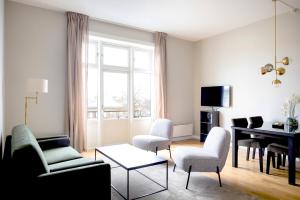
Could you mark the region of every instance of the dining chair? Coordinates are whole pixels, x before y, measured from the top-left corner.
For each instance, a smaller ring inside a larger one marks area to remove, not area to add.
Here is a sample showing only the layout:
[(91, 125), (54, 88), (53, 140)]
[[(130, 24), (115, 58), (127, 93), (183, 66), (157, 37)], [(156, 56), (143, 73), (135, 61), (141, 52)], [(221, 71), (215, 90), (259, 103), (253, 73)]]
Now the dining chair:
[[(284, 167), (285, 165), (286, 157), (288, 154), (288, 146), (284, 144), (274, 143), (272, 143), (267, 146), (267, 159), (266, 174), (269, 174), (270, 172), (270, 166), (271, 158), (273, 158), (275, 157), (275, 154), (277, 154), (277, 169), (279, 169), (281, 164), (283, 164)], [(300, 158), (300, 147), (299, 145), (295, 151), (296, 156), (294, 156)], [(283, 155), (283, 162), (281, 162), (281, 155)], [(274, 158), (273, 161), (273, 168), (275, 164)]]
[[(262, 116), (251, 116), (253, 117), (249, 117), (250, 125), (252, 128), (261, 127), (263, 125), (264, 121)], [(251, 137), (252, 138), (260, 139), (262, 140), (266, 139), (265, 137), (261, 136), (257, 136), (252, 134)], [(256, 147), (253, 147), (252, 158), (253, 159), (255, 159), (256, 149)], [(264, 147), (263, 149), (263, 156), (264, 154)]]
[[(251, 138), (251, 134), (243, 134), (243, 137), (238, 140), (238, 146), (246, 146), (247, 148), (246, 160), (249, 160), (250, 150), (251, 147), (256, 149), (257, 147), (259, 150), (259, 162), (260, 172), (263, 172), (263, 149), (266, 148), (267, 144), (266, 145), (264, 141), (254, 138)], [(233, 118), (232, 121), (232, 125), (235, 127), (248, 127), (248, 122), (247, 118)]]
[[(247, 147), (246, 160), (249, 160), (250, 153), (250, 149), (254, 141), (251, 137), (251, 136), (247, 134), (243, 134), (243, 136), (238, 142), (238, 146), (243, 146)], [(233, 118), (232, 120), (231, 118), (232, 124), (235, 127), (248, 127), (248, 122), (247, 118)]]
[[(269, 146), (270, 152), (274, 152), (269, 154), (272, 160), (273, 167), (275, 167), (275, 155), (277, 155), (277, 168), (279, 169), (281, 164), (282, 165), (285, 166), (286, 159), (286, 155), (287, 155), (282, 148), (282, 147), (286, 146), (284, 141), (273, 138), (267, 138), (263, 136), (255, 136), (254, 134), (253, 138), (257, 138), (255, 139), (260, 140), (261, 143), (267, 144), (267, 148), (269, 144), (273, 144)], [(264, 121), (262, 117), (263, 116), (251, 116), (253, 117), (249, 117), (250, 124), (255, 128), (256, 127), (260, 127), (263, 125)], [(253, 153), (252, 155), (254, 160), (255, 156), (256, 148), (253, 148)], [(264, 153), (264, 149), (263, 147), (263, 151)]]

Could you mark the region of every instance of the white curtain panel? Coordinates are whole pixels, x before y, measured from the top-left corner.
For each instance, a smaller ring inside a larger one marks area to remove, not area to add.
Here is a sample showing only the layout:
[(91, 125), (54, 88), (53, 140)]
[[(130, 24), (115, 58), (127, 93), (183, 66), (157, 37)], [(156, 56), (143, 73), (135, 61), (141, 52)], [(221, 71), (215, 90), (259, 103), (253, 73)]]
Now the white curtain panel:
[(69, 134), (71, 141), (73, 147), (80, 152), (86, 150), (86, 85), (87, 63), (88, 35), (88, 16), (77, 13), (71, 12), (67, 12), (67, 35), (68, 39), (67, 44), (68, 52), (67, 81), (66, 115), (65, 120), (66, 130)]
[(156, 119), (161, 118), (167, 118), (167, 77), (166, 46), (166, 41), (167, 33), (157, 32), (154, 35), (155, 44), (154, 55), (154, 62), (155, 84), (155, 117)]

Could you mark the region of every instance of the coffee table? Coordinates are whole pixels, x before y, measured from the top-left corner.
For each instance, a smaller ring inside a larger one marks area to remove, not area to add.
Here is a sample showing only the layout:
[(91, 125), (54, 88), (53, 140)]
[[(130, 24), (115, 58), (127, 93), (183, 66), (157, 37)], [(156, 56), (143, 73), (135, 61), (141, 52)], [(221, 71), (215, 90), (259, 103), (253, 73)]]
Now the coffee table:
[[(155, 155), (154, 153), (143, 150), (128, 144), (119, 144), (121, 145), (116, 145), (100, 147), (95, 148), (95, 159), (96, 161), (97, 151), (118, 165), (118, 167), (121, 167), (127, 171), (127, 192), (126, 196), (120, 193), (115, 186), (111, 185), (114, 190), (121, 196), (126, 200), (133, 199), (137, 199), (168, 190), (168, 160)], [(130, 184), (129, 186), (130, 171), (134, 170), (153, 182), (163, 188), (157, 191), (132, 198), (130, 198)], [(139, 171), (138, 169), (166, 163), (166, 181), (165, 186), (161, 184)]]

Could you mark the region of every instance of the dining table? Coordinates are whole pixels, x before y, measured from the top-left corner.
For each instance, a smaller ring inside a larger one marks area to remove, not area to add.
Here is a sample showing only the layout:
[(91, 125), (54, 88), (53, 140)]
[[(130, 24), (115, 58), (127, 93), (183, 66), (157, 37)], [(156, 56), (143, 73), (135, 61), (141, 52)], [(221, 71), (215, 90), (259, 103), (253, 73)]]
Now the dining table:
[(296, 153), (299, 148), (300, 140), (300, 127), (293, 127), (285, 125), (283, 128), (274, 128), (273, 123), (269, 122), (265, 122), (257, 126), (250, 125), (246, 127), (236, 127), (232, 126), (232, 166), (236, 168), (238, 167), (238, 141), (243, 138), (244, 138), (245, 134), (252, 135), (262, 136), (266, 138), (273, 138), (280, 139), (286, 141), (288, 148), (288, 183), (292, 185), (296, 185)]

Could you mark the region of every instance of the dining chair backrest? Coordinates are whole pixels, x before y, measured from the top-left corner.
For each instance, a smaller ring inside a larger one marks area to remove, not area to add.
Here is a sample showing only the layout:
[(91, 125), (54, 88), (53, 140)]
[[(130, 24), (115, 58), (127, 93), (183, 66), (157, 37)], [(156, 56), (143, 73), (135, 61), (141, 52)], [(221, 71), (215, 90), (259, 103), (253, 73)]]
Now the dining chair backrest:
[(249, 117), (250, 124), (254, 125), (255, 126), (261, 126), (263, 123), (264, 122), (262, 116), (251, 116), (253, 117)]
[(234, 127), (247, 127), (248, 126), (248, 122), (247, 118), (233, 118), (232, 120), (231, 118), (232, 124)]

